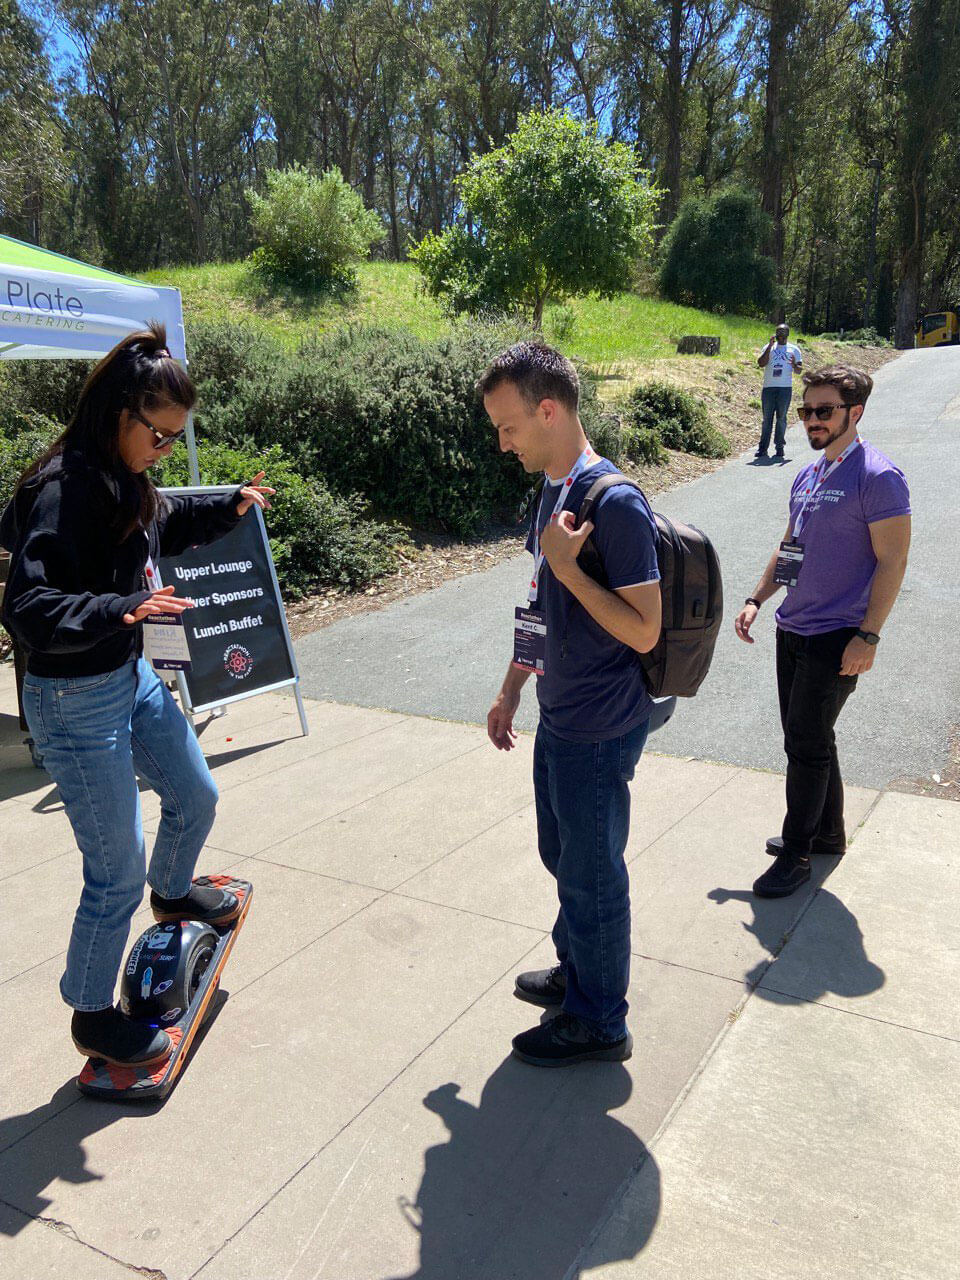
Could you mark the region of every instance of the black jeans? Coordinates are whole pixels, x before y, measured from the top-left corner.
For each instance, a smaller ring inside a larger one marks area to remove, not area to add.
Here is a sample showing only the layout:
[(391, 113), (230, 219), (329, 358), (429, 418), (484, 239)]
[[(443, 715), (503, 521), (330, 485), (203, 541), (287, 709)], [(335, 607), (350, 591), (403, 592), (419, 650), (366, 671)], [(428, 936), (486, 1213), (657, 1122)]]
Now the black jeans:
[(846, 701), (856, 686), (857, 677), (839, 675), (843, 651), (857, 629), (852, 627), (812, 636), (803, 636), (777, 628), (777, 677), (785, 749), (788, 761), (786, 780), (786, 813), (782, 830), (784, 852), (798, 856), (808, 856), (814, 837), (837, 843), (844, 842), (843, 789), (833, 728)]

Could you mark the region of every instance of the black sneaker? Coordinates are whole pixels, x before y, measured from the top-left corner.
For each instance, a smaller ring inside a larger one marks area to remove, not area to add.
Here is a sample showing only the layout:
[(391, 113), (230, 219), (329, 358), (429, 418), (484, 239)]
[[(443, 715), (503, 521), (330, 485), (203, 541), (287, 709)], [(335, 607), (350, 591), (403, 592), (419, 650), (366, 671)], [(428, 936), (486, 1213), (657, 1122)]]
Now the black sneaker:
[(769, 456), (767, 451), (765, 450), (758, 449), (755, 454), (755, 459), (766, 458)]
[(562, 1014), (515, 1037), (512, 1042), (514, 1056), (530, 1064), (543, 1067), (560, 1067), (590, 1060), (621, 1062), (631, 1058), (633, 1043), (632, 1036), (628, 1033), (620, 1039), (612, 1042), (599, 1039), (582, 1021), (567, 1013)]
[(521, 999), (537, 1005), (548, 1007), (561, 1004), (566, 991), (566, 979), (560, 966), (558, 965), (550, 969), (521, 973), (516, 977), (514, 994)]
[[(817, 855), (843, 857), (846, 851), (845, 838), (841, 838), (840, 843), (824, 840), (818, 837), (813, 840), (810, 853)], [(776, 857), (783, 853), (783, 841), (780, 836), (770, 837), (766, 842), (766, 852), (772, 856)]]
[(151, 890), (150, 904), (155, 919), (160, 923), (172, 921), (192, 920), (217, 926), (229, 923), (237, 917), (241, 909), (240, 899), (234, 894), (226, 890), (211, 886), (202, 886), (194, 884), (187, 896), (175, 899), (164, 898)]
[(92, 1012), (74, 1011), (71, 1026), (71, 1034), (76, 1047), (83, 1055), (120, 1066), (153, 1066), (167, 1059), (172, 1051), (172, 1043), (166, 1031), (130, 1019), (113, 1007)]
[(783, 450), (777, 450), (774, 455), (775, 459), (779, 460), (784, 461), (785, 455)]
[(763, 898), (777, 898), (791, 895), (810, 879), (811, 869), (809, 858), (801, 858), (781, 852), (776, 858), (772, 866), (753, 883), (753, 891), (756, 896)]

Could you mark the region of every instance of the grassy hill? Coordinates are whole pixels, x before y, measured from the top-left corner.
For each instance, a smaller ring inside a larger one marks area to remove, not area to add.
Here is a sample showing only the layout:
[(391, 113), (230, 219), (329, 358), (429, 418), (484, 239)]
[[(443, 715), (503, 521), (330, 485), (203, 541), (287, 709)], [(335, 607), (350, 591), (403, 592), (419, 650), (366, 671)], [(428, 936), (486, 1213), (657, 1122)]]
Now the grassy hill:
[[(440, 335), (452, 326), (436, 302), (423, 291), (419, 275), (411, 265), (402, 263), (366, 263), (360, 267), (358, 289), (341, 300), (325, 294), (288, 288), (270, 289), (263, 285), (244, 262), (158, 269), (143, 277), (150, 282), (180, 288), (187, 319), (246, 318), (293, 345), (303, 337), (357, 323), (404, 327), (426, 340)], [(630, 375), (638, 362), (674, 356), (678, 337), (690, 333), (721, 336), (721, 358), (752, 357), (769, 336), (770, 328), (766, 323), (738, 316), (719, 316), (628, 292), (613, 300), (582, 299), (560, 308), (547, 308), (544, 334), (571, 355), (582, 358), (601, 374)]]
[[(620, 408), (637, 381), (661, 378), (690, 390), (705, 402), (711, 422), (727, 436), (735, 450), (748, 447), (759, 434), (761, 376), (755, 357), (772, 332), (769, 323), (740, 316), (721, 316), (631, 292), (611, 300), (579, 299), (563, 307), (547, 308), (544, 335), (570, 356), (583, 360), (597, 377), (601, 397), (612, 409)], [(367, 263), (360, 266), (357, 290), (340, 299), (320, 292), (266, 287), (244, 262), (159, 269), (144, 276), (148, 281), (181, 289), (186, 320), (246, 319), (293, 347), (304, 337), (363, 323), (407, 329), (427, 341), (449, 331), (453, 323), (424, 291), (415, 267), (401, 263)], [(804, 345), (807, 368), (842, 359), (871, 371), (894, 354), (891, 350), (826, 342), (794, 332), (791, 337)], [(684, 334), (720, 336), (721, 346), (719, 357), (677, 356), (675, 343)], [(672, 459), (670, 467), (653, 468), (645, 480), (654, 491), (677, 469)], [(716, 463), (689, 459), (679, 473), (685, 476)]]

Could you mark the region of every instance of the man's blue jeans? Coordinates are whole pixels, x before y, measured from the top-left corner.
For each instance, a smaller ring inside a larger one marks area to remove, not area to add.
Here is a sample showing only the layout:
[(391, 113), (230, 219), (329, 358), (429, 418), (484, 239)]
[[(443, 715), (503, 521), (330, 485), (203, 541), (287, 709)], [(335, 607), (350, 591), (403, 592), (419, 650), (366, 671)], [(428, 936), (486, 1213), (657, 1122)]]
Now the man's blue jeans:
[(537, 732), (534, 754), (534, 779), (540, 859), (556, 879), (560, 908), (552, 936), (567, 983), (563, 1009), (581, 1019), (601, 1038), (615, 1041), (626, 1034), (627, 993), (630, 965), (630, 909), (628, 875), (623, 857), (629, 832), (630, 802), (629, 786), (647, 737), (649, 721), (645, 721), (622, 737), (597, 742), (572, 742), (558, 737), (541, 723)]
[(784, 451), (787, 422), (787, 415), (792, 393), (791, 387), (768, 387), (762, 389), (761, 399), (763, 419), (759, 450), (762, 454), (768, 451), (774, 419), (776, 415), (775, 449), (779, 454)]
[[(38, 753), (57, 786), (83, 858), (84, 885), (74, 923), (60, 990), (64, 1000), (75, 1009), (90, 1011), (110, 1007), (132, 916), (141, 903), (145, 880), (163, 897), (177, 898), (188, 894), (196, 861), (213, 824), (218, 793), (196, 737), (170, 694), (149, 665), (142, 659), (101, 675), (71, 678), (25, 676), (23, 695), (25, 713)], [(161, 820), (147, 874), (137, 775), (161, 795)]]

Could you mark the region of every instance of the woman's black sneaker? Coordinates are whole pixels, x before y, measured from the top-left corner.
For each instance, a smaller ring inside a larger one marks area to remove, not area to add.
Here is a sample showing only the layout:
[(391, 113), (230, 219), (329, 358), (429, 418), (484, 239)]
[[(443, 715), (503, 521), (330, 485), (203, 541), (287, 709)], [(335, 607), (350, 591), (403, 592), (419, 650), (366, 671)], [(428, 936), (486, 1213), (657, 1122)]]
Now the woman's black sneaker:
[(589, 1060), (621, 1062), (631, 1058), (633, 1041), (629, 1033), (615, 1041), (606, 1041), (596, 1036), (588, 1026), (572, 1015), (562, 1012), (556, 1017), (515, 1037), (512, 1042), (513, 1053), (523, 1061), (540, 1067), (561, 1067)]
[(229, 923), (237, 917), (241, 908), (241, 900), (234, 894), (218, 887), (193, 885), (187, 896), (174, 899), (163, 898), (154, 891), (151, 892), (150, 903), (154, 918), (159, 922), (191, 920), (218, 926)]
[(525, 972), (515, 978), (515, 994), (518, 998), (537, 1005), (548, 1007), (562, 1004), (566, 991), (566, 979), (560, 966), (558, 965), (550, 969)]
[(772, 866), (753, 883), (753, 891), (756, 896), (763, 898), (775, 898), (789, 896), (809, 880), (811, 875), (811, 867), (809, 858), (802, 858), (781, 852), (776, 858)]
[[(845, 839), (841, 839), (838, 843), (821, 839), (819, 837), (812, 840), (811, 853), (815, 855), (833, 856), (842, 857), (846, 851)], [(783, 853), (783, 841), (781, 836), (770, 837), (766, 842), (766, 852), (772, 856), (776, 857)]]
[(130, 1019), (113, 1006), (107, 1009), (90, 1012), (74, 1011), (71, 1026), (71, 1033), (76, 1048), (86, 1056), (120, 1066), (152, 1066), (164, 1061), (172, 1051), (172, 1043), (166, 1031)]

